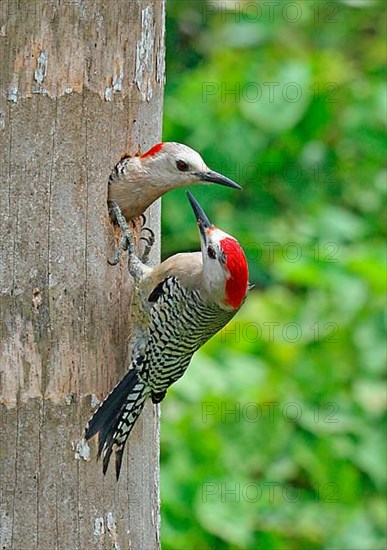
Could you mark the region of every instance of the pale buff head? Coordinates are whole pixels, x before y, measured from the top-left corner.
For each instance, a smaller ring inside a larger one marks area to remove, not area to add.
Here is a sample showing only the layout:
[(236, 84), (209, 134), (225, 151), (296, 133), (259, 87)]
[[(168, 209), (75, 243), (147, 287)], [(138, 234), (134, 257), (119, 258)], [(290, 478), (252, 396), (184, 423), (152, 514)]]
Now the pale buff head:
[(169, 190), (188, 185), (203, 183), (214, 183), (234, 188), (241, 189), (239, 185), (228, 178), (208, 168), (199, 154), (185, 145), (173, 142), (163, 142), (154, 146), (141, 156), (126, 156), (116, 165), (109, 178), (108, 200), (117, 203), (126, 219), (129, 220), (141, 215), (151, 204)]
[(155, 185), (171, 188), (200, 183), (215, 183), (239, 189), (241, 188), (238, 184), (226, 177), (210, 169), (205, 163), (200, 154), (187, 146), (176, 142), (165, 142), (157, 144), (139, 158), (142, 168), (154, 182)]

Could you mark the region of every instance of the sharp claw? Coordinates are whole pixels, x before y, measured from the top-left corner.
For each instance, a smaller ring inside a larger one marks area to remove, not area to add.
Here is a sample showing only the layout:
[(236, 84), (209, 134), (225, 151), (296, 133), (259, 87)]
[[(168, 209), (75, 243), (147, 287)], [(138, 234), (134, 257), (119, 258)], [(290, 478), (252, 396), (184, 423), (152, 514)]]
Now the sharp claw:
[(141, 242), (141, 240), (145, 242), (147, 245), (148, 246), (152, 247), (155, 241), (154, 237), (152, 236), (148, 237), (140, 237), (139, 241), (140, 240)]
[(150, 252), (155, 242), (155, 236), (154, 231), (147, 227), (142, 227), (141, 232), (145, 231), (149, 232), (149, 237), (140, 237), (139, 241), (140, 240), (142, 240), (146, 243), (144, 251), (142, 256), (142, 260), (145, 264), (148, 261)]
[(153, 230), (148, 227), (142, 227), (141, 230), (141, 232), (148, 231), (150, 234), (153, 239), (155, 236), (154, 232), (153, 231)]

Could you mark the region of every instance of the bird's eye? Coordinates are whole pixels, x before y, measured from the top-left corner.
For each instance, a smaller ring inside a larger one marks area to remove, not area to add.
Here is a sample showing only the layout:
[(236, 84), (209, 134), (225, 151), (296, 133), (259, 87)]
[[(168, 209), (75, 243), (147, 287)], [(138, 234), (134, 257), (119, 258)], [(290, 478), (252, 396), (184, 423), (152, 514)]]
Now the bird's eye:
[(207, 251), (207, 255), (208, 253), (209, 258), (214, 259), (216, 258), (216, 254), (214, 248), (212, 246), (208, 246)]
[(188, 171), (189, 167), (187, 163), (185, 161), (181, 160), (177, 160), (176, 163), (176, 165), (179, 171), (185, 172)]

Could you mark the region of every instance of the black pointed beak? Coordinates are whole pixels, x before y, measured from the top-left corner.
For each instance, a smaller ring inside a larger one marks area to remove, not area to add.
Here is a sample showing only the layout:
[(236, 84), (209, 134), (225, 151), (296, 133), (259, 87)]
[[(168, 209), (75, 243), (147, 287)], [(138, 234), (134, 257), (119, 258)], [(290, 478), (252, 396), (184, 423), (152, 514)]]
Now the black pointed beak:
[(186, 194), (189, 200), (196, 217), (201, 235), (206, 241), (206, 229), (213, 229), (214, 227), (205, 213), (197, 201), (189, 191), (186, 191)]
[(243, 188), (239, 184), (228, 178), (214, 171), (209, 170), (208, 172), (198, 172), (195, 174), (201, 181), (205, 182), (209, 182), (219, 184), (240, 190)]

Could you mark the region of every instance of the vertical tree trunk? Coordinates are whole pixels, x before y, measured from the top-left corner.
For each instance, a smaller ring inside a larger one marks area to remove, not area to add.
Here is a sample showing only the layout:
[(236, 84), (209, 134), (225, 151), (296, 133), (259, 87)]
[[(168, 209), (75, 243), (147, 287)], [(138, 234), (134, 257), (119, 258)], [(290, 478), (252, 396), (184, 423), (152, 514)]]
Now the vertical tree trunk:
[[(93, 440), (89, 446), (82, 440), (85, 425), (97, 401), (111, 389), (127, 368), (127, 340), (130, 328), (130, 282), (125, 263), (113, 268), (106, 263), (114, 250), (114, 232), (107, 213), (107, 181), (111, 169), (125, 151), (135, 153), (140, 146), (144, 150), (160, 139), (164, 65), (164, 0), (0, 0), (0, 157), (1, 161), (0, 218), (0, 358), (1, 422), (0, 456), (1, 492), (1, 549), (38, 550), (87, 548), (144, 549), (158, 548), (158, 419), (152, 404), (146, 407), (131, 435), (119, 483), (115, 481), (113, 466), (103, 479), (101, 463), (96, 463), (96, 445)], [(158, 206), (151, 208), (150, 224), (158, 235)], [(158, 259), (158, 250), (154, 251), (153, 262)]]

